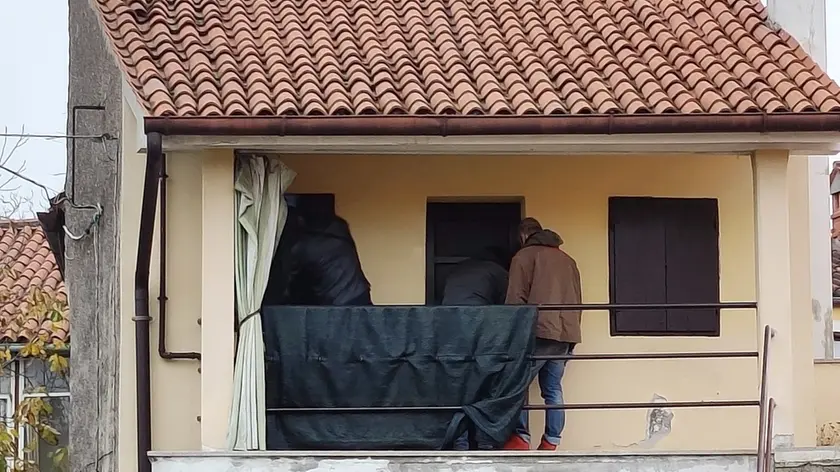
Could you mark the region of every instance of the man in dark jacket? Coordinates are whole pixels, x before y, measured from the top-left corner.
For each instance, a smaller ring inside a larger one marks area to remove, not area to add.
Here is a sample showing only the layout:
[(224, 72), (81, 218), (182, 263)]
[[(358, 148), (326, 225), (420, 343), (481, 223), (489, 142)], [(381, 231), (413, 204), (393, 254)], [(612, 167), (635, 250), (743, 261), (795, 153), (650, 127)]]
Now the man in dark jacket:
[(507, 290), (508, 276), (502, 248), (483, 248), (472, 257), (456, 264), (445, 283), (442, 302), (443, 305), (494, 305), (503, 304)]
[(354, 306), (371, 305), (370, 285), (363, 272), (357, 250), (347, 222), (336, 214), (319, 221), (305, 221), (300, 240), (292, 248), (292, 266), (290, 290), (292, 297), (292, 304), (301, 305), (342, 306)]
[(311, 215), (304, 219), (295, 207), (290, 207), (287, 222), (272, 267), (272, 277), (263, 302), (268, 305), (352, 306), (371, 305), (370, 285), (363, 272), (357, 250), (347, 222), (337, 215)]
[[(558, 247), (564, 242), (556, 232), (544, 229), (535, 218), (526, 218), (518, 225), (522, 247), (512, 260), (506, 297), (506, 304), (581, 304), (581, 287), (580, 274), (574, 259)], [(536, 327), (536, 355), (569, 355), (581, 340), (581, 310), (563, 310), (559, 311), (540, 311)], [(566, 360), (536, 361), (534, 376), (538, 375), (541, 393), (546, 405), (563, 405), (563, 398), (561, 382), (566, 366)], [(540, 450), (556, 450), (565, 423), (565, 410), (546, 410), (545, 432), (539, 447)], [(530, 435), (528, 427), (528, 411), (523, 411), (514, 435), (505, 443), (505, 449), (530, 449)]]
[[(483, 248), (477, 252), (475, 256), (458, 263), (446, 279), (442, 301), (442, 305), (499, 305), (504, 303), (508, 280), (504, 252), (501, 248)], [(478, 433), (474, 439), (478, 449), (489, 450), (494, 448), (492, 440)], [(468, 434), (466, 432), (454, 441), (454, 450), (469, 450)]]

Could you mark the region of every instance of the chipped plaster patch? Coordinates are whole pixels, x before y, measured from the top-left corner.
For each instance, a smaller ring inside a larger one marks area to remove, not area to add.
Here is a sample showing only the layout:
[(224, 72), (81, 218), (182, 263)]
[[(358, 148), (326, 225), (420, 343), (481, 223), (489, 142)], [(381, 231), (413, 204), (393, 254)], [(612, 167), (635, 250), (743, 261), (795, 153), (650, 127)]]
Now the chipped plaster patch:
[[(674, 416), (673, 410), (663, 408), (652, 408), (647, 411), (646, 416), (646, 422), (645, 439), (630, 444), (624, 445), (612, 444), (622, 448), (651, 448), (663, 439), (669, 435), (672, 429), (672, 423)], [(663, 403), (668, 401), (664, 396), (654, 393), (650, 403)]]

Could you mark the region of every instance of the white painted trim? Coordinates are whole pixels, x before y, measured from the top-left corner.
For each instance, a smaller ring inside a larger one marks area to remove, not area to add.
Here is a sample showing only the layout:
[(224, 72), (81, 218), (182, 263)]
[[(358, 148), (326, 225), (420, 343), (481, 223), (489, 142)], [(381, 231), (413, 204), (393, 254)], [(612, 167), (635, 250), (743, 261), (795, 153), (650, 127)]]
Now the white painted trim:
[(127, 109), (133, 116), (136, 124), (135, 133), (136, 142), (134, 145), (137, 153), (145, 153), (146, 143), (144, 125), (145, 114), (141, 108), (134, 92), (123, 76), (122, 83), (122, 94), (124, 105), (124, 114)]
[[(5, 402), (6, 406), (6, 416), (0, 418), (4, 422), (3, 427), (8, 428), (13, 424), (14, 416), (14, 407), (11, 395), (6, 394), (2, 394), (0, 397), (0, 403)], [(5, 458), (7, 470), (13, 470), (14, 462), (16, 458), (10, 456)]]
[(840, 133), (834, 132), (806, 133), (777, 133), (771, 134), (749, 133), (661, 134), (629, 135), (532, 135), (448, 136), (311, 136), (164, 136), (163, 143), (165, 151), (193, 151), (211, 148), (268, 151), (287, 154), (472, 154), (484, 155), (527, 154), (532, 155), (678, 153), (745, 153), (767, 149), (788, 150), (792, 155), (833, 154), (840, 152)]
[(806, 448), (784, 449), (777, 449), (774, 453), (777, 465), (782, 465), (786, 467), (794, 467), (811, 464), (817, 470), (821, 470), (819, 466), (840, 465), (840, 449), (833, 447), (818, 447)]
[(630, 451), (557, 451), (550, 454), (538, 451), (518, 451), (514, 450), (500, 451), (487, 451), (471, 450), (467, 455), (462, 451), (336, 451), (328, 450), (306, 451), (170, 451), (149, 451), (148, 456), (154, 460), (190, 458), (216, 458), (255, 459), (260, 458), (281, 459), (285, 458), (318, 459), (360, 459), (385, 458), (395, 460), (421, 458), (435, 460), (454, 458), (477, 458), (481, 457), (502, 459), (521, 458), (595, 457), (624, 458), (640, 457), (729, 456), (755, 455), (755, 450), (701, 450), (649, 451), (634, 450)]
[(0, 419), (7, 421), (12, 420), (14, 416), (13, 411), (14, 413), (14, 407), (12, 398), (11, 394), (0, 394), (0, 403), (5, 402), (6, 404), (6, 416), (1, 418)]
[[(11, 394), (0, 394), (0, 403), (5, 402), (6, 413), (5, 417), (0, 417), (6, 428), (10, 427), (13, 423), (14, 417), (14, 410), (15, 410)], [(16, 458), (11, 456), (5, 458), (7, 470), (13, 470), (14, 462)], [(15, 382), (10, 377), (10, 381), (14, 386)]]
[(22, 398), (60, 398), (65, 397), (70, 398), (70, 392), (57, 392), (53, 393), (45, 392), (43, 393), (26, 393), (22, 395)]

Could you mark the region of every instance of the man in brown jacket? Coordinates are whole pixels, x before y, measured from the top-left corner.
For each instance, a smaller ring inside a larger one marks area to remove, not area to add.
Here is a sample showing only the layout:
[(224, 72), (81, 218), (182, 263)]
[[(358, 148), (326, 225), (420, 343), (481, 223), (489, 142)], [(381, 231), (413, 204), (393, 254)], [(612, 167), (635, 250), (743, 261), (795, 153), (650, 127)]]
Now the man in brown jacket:
[[(563, 243), (562, 238), (553, 231), (544, 229), (535, 218), (526, 218), (519, 224), (519, 234), (522, 247), (511, 262), (506, 304), (581, 304), (581, 286), (579, 270), (573, 258), (559, 248)], [(569, 355), (581, 340), (581, 310), (564, 310), (560, 311), (540, 311), (536, 326), (536, 355)], [(541, 393), (546, 405), (563, 405), (563, 398), (561, 382), (567, 360), (543, 360), (535, 362), (534, 376), (538, 376)], [(545, 431), (539, 446), (539, 450), (555, 450), (560, 441), (561, 434), (565, 424), (565, 410), (546, 410)], [(530, 449), (530, 435), (528, 425), (528, 411), (522, 411), (518, 427), (505, 445), (504, 449), (525, 450)]]

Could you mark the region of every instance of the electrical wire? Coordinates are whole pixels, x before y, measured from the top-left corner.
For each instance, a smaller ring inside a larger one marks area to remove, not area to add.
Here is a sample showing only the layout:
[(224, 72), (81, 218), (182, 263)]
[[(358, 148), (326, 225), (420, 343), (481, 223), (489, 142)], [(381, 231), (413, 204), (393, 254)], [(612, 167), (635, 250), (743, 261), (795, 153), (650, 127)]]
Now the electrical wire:
[(27, 139), (31, 138), (38, 139), (68, 139), (72, 140), (77, 139), (108, 140), (113, 140), (117, 138), (108, 133), (106, 133), (99, 135), (78, 135), (56, 134), (45, 134), (9, 133), (4, 132), (0, 134), (0, 138), (12, 138)]

